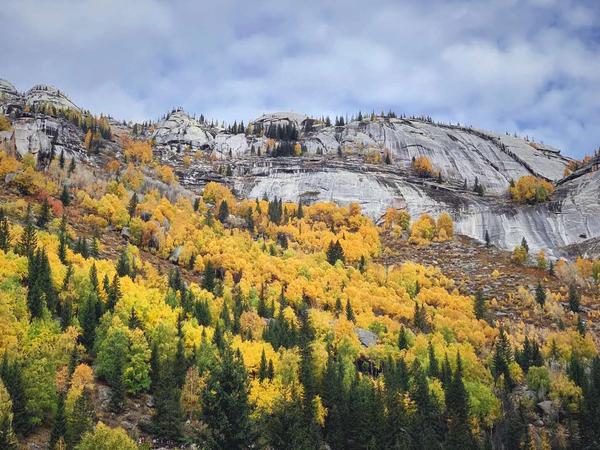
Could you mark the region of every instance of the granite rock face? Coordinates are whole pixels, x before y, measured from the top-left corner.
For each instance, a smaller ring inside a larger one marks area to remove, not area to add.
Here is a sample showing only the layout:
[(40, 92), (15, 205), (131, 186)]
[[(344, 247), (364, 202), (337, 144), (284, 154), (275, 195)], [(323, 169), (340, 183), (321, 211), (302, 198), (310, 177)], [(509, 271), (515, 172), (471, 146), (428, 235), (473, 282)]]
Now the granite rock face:
[[(180, 110), (174, 110), (142, 137), (154, 139), (156, 156), (175, 167), (182, 184), (192, 188), (201, 188), (207, 181), (221, 181), (233, 187), (238, 195), (254, 198), (279, 197), (287, 201), (333, 201), (340, 204), (359, 203), (364, 213), (378, 221), (388, 207), (405, 208), (414, 218), (423, 213), (438, 214), (445, 210), (453, 216), (456, 232), (481, 240), (487, 230), (494, 244), (510, 250), (525, 237), (532, 251), (544, 249), (555, 255), (582, 253), (600, 255), (600, 172), (596, 171), (598, 161), (563, 179), (563, 172), (570, 160), (551, 147), (512, 136), (453, 125), (436, 124), (424, 119), (377, 118), (351, 122), (343, 126), (329, 126), (299, 113), (276, 113), (264, 115), (249, 124), (249, 130), (292, 125), (297, 128), (304, 153), (301, 157), (272, 158), (266, 154), (273, 141), (262, 135), (230, 134), (221, 128), (199, 121)], [(46, 86), (37, 86), (22, 95), (9, 83), (0, 79), (0, 112), (7, 114), (12, 122), (12, 131), (0, 132), (0, 141), (10, 142), (18, 154), (48, 154), (53, 148), (56, 155), (62, 151), (95, 162), (82, 148), (83, 131), (66, 120), (27, 111), (26, 105), (51, 104), (58, 108), (78, 108), (59, 90)], [(513, 204), (506, 199), (506, 191), (511, 180), (529, 174), (545, 178), (558, 185), (551, 201), (533, 206)], [(416, 177), (410, 166), (413, 158), (426, 155), (441, 174), (441, 184), (436, 178), (426, 179)], [(365, 161), (375, 153), (389, 155), (390, 164), (370, 164)], [(119, 157), (121, 150), (117, 140), (106, 144), (107, 157)], [(182, 159), (188, 148), (205, 156), (184, 165)], [(120, 133), (131, 132), (131, 124), (112, 122), (111, 126)], [(485, 188), (485, 196), (474, 195), (472, 188), (476, 178)]]
[(182, 110), (175, 110), (157, 125), (156, 129), (151, 136), (158, 145), (163, 145), (176, 147), (181, 144), (190, 146), (194, 148), (204, 148), (208, 146), (214, 137), (201, 126), (200, 122), (190, 116)]
[(47, 85), (36, 85), (24, 94), (26, 104), (30, 106), (35, 106), (41, 104), (48, 104), (53, 106), (58, 109), (70, 109), (79, 110), (79, 108), (63, 93), (55, 87)]
[(483, 197), (449, 184), (439, 184), (434, 181), (416, 178), (408, 172), (374, 166), (366, 167), (358, 162), (329, 160), (320, 158), (300, 159), (288, 158), (257, 162), (249, 169), (247, 175), (235, 178), (234, 186), (241, 195), (259, 198), (277, 196), (289, 201), (332, 201), (344, 205), (353, 202), (360, 204), (363, 212), (378, 221), (388, 207), (405, 208), (414, 218), (425, 212), (435, 216), (445, 210), (453, 216), (456, 232), (483, 241), (486, 229), (493, 243), (501, 248), (512, 249), (525, 237), (532, 251), (543, 249), (556, 256), (572, 253), (563, 248), (600, 235), (600, 171), (588, 171), (560, 185), (550, 202), (532, 206), (516, 204), (499, 195), (487, 195)]

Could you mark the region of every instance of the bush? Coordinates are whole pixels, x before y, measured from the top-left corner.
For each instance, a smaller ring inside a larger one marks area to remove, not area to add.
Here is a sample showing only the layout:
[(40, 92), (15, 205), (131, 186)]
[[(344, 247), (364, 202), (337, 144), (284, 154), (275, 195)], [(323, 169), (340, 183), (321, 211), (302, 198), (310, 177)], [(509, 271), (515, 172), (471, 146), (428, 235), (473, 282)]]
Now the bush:
[(7, 117), (1, 114), (0, 115), (0, 131), (9, 131), (11, 130), (11, 126), (10, 122), (7, 118)]
[(412, 162), (412, 166), (415, 171), (419, 177), (423, 177), (425, 178), (433, 176), (433, 167), (431, 161), (425, 156), (420, 156), (415, 158)]
[(134, 441), (132, 440), (122, 428), (110, 428), (99, 421), (94, 430), (85, 434), (80, 443), (76, 447), (77, 450), (112, 450), (116, 449), (123, 450), (137, 450), (138, 448)]
[(518, 245), (513, 251), (513, 253), (511, 259), (514, 263), (521, 265), (525, 264), (527, 260), (527, 251), (524, 246)]
[(549, 199), (554, 190), (554, 186), (549, 182), (540, 178), (535, 177), (531, 175), (521, 177), (514, 185), (509, 188), (509, 194), (512, 200), (523, 203), (534, 204), (543, 202)]

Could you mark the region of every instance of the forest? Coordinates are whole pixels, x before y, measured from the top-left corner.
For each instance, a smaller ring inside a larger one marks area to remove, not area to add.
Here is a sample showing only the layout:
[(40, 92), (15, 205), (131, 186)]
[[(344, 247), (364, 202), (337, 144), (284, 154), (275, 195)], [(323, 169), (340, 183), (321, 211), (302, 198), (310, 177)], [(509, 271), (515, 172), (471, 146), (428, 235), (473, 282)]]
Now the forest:
[[(277, 198), (239, 199), (225, 185), (209, 182), (198, 196), (169, 195), (145, 181), (152, 175), (176, 185), (176, 174), (153, 163), (150, 145), (132, 140), (125, 147), (126, 163), (111, 160), (103, 177), (93, 177), (91, 169), (61, 153), (42, 168), (29, 156), (20, 160), (3, 151), (0, 157), (0, 205), (0, 448), (13, 449), (30, 442), (49, 449), (139, 449), (159, 446), (222, 449), (493, 449), (600, 448), (600, 363), (593, 337), (579, 314), (588, 299), (580, 286), (598, 285), (600, 263), (586, 260), (548, 266), (543, 255), (538, 255), (539, 268), (551, 279), (563, 276), (561, 289), (551, 290), (542, 279), (533, 293), (514, 285), (522, 310), (529, 310), (541, 326), (533, 327), (493, 314), (500, 306), (481, 292), (460, 292), (454, 280), (435, 267), (407, 260), (393, 266), (381, 263), (383, 234), (395, 234), (409, 247), (453, 240), (453, 221), (449, 214), (412, 218), (404, 211), (390, 209), (380, 225), (363, 215), (359, 205), (289, 203)], [(516, 201), (543, 200), (522, 183), (515, 184)], [(550, 408), (540, 425), (536, 419), (540, 403)], [(429, 175), (428, 161), (418, 161), (419, 168)], [(526, 241), (518, 252), (528, 252)]]

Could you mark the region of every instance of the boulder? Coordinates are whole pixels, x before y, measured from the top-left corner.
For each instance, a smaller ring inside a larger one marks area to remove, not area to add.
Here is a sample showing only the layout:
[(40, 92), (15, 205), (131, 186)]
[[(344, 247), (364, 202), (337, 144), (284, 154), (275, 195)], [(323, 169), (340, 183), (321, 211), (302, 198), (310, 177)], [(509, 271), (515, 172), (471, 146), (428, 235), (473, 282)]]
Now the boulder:
[(356, 328), (355, 331), (357, 335), (359, 340), (364, 347), (370, 347), (376, 344), (378, 340), (378, 336), (374, 333), (368, 330), (361, 328)]
[(124, 239), (130, 240), (132, 237), (129, 227), (123, 227), (121, 231), (121, 237), (126, 238)]
[(179, 260), (180, 256), (183, 249), (183, 246), (177, 246), (171, 253), (171, 254), (169, 257), (169, 261), (176, 264), (180, 261)]

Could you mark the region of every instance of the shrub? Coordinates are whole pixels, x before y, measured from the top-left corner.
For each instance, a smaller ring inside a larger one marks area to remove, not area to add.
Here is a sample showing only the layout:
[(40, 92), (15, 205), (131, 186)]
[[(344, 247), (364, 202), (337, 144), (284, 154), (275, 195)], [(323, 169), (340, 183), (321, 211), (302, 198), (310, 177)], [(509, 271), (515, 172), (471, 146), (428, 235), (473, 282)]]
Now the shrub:
[(412, 166), (415, 171), (419, 177), (423, 177), (425, 178), (433, 176), (434, 173), (432, 164), (430, 160), (425, 156), (420, 156), (415, 158), (412, 162)]
[(513, 253), (511, 259), (514, 263), (521, 265), (525, 264), (527, 260), (527, 252), (525, 248), (523, 246), (519, 245), (513, 250)]
[(543, 202), (549, 199), (554, 190), (554, 186), (549, 182), (540, 178), (535, 177), (531, 175), (521, 177), (514, 185), (509, 188), (509, 196), (515, 201), (523, 203), (534, 204)]

